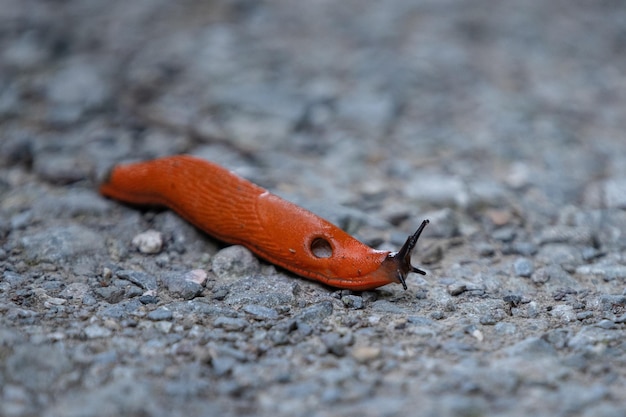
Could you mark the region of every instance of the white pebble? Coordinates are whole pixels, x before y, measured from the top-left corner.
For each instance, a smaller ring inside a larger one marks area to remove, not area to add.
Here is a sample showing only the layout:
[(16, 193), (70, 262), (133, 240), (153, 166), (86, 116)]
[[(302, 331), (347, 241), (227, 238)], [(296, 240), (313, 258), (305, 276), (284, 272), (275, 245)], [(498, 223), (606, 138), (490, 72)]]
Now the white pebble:
[(155, 254), (160, 252), (163, 246), (163, 237), (161, 233), (157, 231), (153, 230), (148, 230), (135, 236), (132, 240), (132, 245), (138, 249), (141, 253), (148, 254)]
[(202, 286), (207, 279), (207, 274), (204, 270), (200, 269), (194, 269), (196, 270), (192, 270), (185, 274), (184, 278), (188, 281), (194, 282)]

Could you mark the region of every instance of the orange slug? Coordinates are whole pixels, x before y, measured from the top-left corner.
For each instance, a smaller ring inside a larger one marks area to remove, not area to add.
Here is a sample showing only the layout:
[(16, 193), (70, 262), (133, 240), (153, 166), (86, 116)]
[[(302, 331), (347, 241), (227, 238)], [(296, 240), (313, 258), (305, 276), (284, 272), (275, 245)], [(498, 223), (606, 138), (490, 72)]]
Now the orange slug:
[(367, 290), (391, 283), (401, 283), (406, 290), (406, 278), (409, 272), (426, 273), (411, 265), (411, 254), (428, 220), (423, 221), (415, 233), (409, 237), (398, 252), (375, 250), (357, 240), (336, 226), (305, 209), (279, 197), (220, 166), (192, 156), (178, 155), (142, 162), (115, 166), (100, 187), (100, 194), (131, 204), (166, 206), (203, 231), (224, 242), (243, 245), (261, 258), (303, 277), (315, 280), (336, 288), (356, 290)]

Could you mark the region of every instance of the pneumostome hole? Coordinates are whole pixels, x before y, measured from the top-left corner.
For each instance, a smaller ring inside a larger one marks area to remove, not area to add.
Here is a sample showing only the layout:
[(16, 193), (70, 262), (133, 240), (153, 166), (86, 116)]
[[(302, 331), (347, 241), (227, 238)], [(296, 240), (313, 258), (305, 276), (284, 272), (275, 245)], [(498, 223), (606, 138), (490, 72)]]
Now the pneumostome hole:
[(310, 249), (314, 256), (318, 258), (328, 258), (332, 256), (332, 247), (326, 239), (318, 237), (314, 239), (311, 243)]

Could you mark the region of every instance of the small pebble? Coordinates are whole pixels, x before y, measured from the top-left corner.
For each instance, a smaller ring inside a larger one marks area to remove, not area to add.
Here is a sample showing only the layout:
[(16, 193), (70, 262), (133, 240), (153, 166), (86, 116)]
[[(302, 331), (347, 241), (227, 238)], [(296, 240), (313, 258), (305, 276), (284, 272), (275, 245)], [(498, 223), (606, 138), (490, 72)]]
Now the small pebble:
[(165, 274), (162, 278), (162, 280), (165, 284), (170, 292), (177, 295), (186, 300), (190, 300), (201, 294), (204, 288), (203, 285), (207, 278), (207, 273), (203, 270), (198, 269), (182, 273), (177, 272)]
[(363, 298), (359, 296), (353, 295), (345, 295), (341, 298), (343, 303), (347, 308), (356, 309), (361, 309), (364, 307)]
[(445, 314), (441, 311), (433, 311), (430, 315), (431, 318), (435, 320), (440, 320), (445, 318)]
[(112, 304), (119, 303), (123, 298), (125, 294), (124, 289), (119, 287), (113, 286), (108, 286), (106, 287), (98, 287), (93, 290), (94, 294), (101, 297), (108, 302)]
[(23, 275), (21, 275), (11, 271), (4, 271), (2, 281), (6, 282), (7, 283), (12, 287), (20, 287), (28, 279)]
[(229, 331), (240, 331), (244, 329), (248, 326), (248, 322), (245, 320), (240, 318), (226, 317), (222, 316), (217, 318), (214, 322), (215, 327), (222, 328)]
[(167, 320), (171, 320), (173, 317), (173, 312), (168, 309), (164, 307), (161, 307), (154, 310), (147, 314), (147, 318), (154, 321)]
[(516, 275), (522, 277), (530, 277), (534, 271), (534, 266), (531, 260), (524, 258), (518, 258), (514, 263), (514, 270)]
[(502, 250), (504, 254), (510, 254), (519, 255), (527, 257), (533, 256), (538, 252), (538, 248), (536, 244), (531, 242), (519, 241), (515, 241), (506, 246), (506, 248)]
[(510, 242), (514, 240), (516, 236), (516, 231), (513, 227), (505, 226), (495, 230), (492, 234), (492, 237), (497, 240), (503, 242)]
[(324, 301), (306, 308), (299, 313), (295, 318), (299, 322), (310, 324), (318, 323), (333, 313), (333, 304), (329, 301)]
[(258, 260), (249, 250), (242, 246), (238, 245), (234, 245), (223, 249), (216, 253), (211, 262), (212, 270), (222, 283), (240, 279), (243, 277), (252, 276), (260, 270), (260, 265)]
[(154, 295), (149, 294), (145, 294), (139, 297), (139, 301), (143, 304), (154, 304), (158, 303), (158, 297)]
[(157, 281), (155, 277), (151, 275), (144, 272), (139, 271), (127, 270), (121, 270), (116, 273), (116, 277), (127, 280), (131, 282), (145, 290), (152, 291), (156, 291), (158, 287)]
[(173, 326), (173, 323), (169, 321), (157, 321), (155, 324), (155, 328), (159, 330), (161, 333), (166, 334), (170, 333), (171, 330)]
[(486, 257), (490, 257), (494, 255), (495, 254), (495, 250), (494, 246), (489, 243), (484, 242), (480, 242), (482, 243), (479, 243), (475, 246), (479, 256)]
[(266, 319), (270, 320), (273, 319), (277, 319), (279, 316), (278, 312), (275, 309), (266, 307), (261, 305), (253, 304), (250, 304), (243, 306), (243, 310), (247, 313), (253, 316), (257, 319)]
[(557, 304), (550, 310), (549, 314), (554, 317), (560, 319), (564, 323), (571, 322), (577, 320), (576, 314), (573, 310), (572, 306), (565, 304)]
[(485, 325), (495, 325), (498, 321), (498, 319), (492, 314), (487, 314), (482, 316), (481, 316), (479, 320), (480, 324)]
[(449, 294), (453, 296), (457, 296), (463, 293), (467, 290), (467, 286), (465, 284), (455, 283), (447, 286), (447, 290)]
[(513, 214), (510, 210), (494, 209), (489, 209), (485, 211), (485, 215), (491, 222), (494, 226), (499, 227), (503, 226), (509, 223), (513, 218)]
[(517, 307), (522, 301), (522, 297), (520, 295), (514, 294), (510, 294), (503, 297), (503, 301), (509, 304), (513, 307)]
[(381, 355), (381, 349), (377, 347), (367, 346), (359, 346), (352, 349), (351, 353), (352, 357), (360, 363), (367, 363), (371, 361), (380, 357)]
[(139, 250), (139, 252), (146, 254), (156, 254), (162, 251), (163, 243), (163, 237), (161, 233), (155, 230), (148, 230), (144, 232), (136, 235), (132, 240), (132, 245)]

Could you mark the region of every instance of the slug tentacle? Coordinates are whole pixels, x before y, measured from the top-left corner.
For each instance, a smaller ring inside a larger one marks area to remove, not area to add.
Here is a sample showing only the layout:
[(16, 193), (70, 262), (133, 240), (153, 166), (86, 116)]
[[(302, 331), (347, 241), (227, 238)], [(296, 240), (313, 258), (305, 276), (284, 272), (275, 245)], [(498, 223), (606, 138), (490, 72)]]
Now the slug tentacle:
[(421, 224), (414, 234), (409, 236), (404, 244), (398, 252), (389, 254), (389, 257), (394, 259), (397, 265), (397, 271), (396, 275), (405, 290), (407, 289), (406, 278), (409, 272), (414, 272), (422, 275), (426, 275), (426, 272), (418, 268), (414, 267), (411, 263), (411, 256), (412, 252), (415, 247), (420, 236), (427, 224), (429, 224), (429, 220), (425, 219)]

